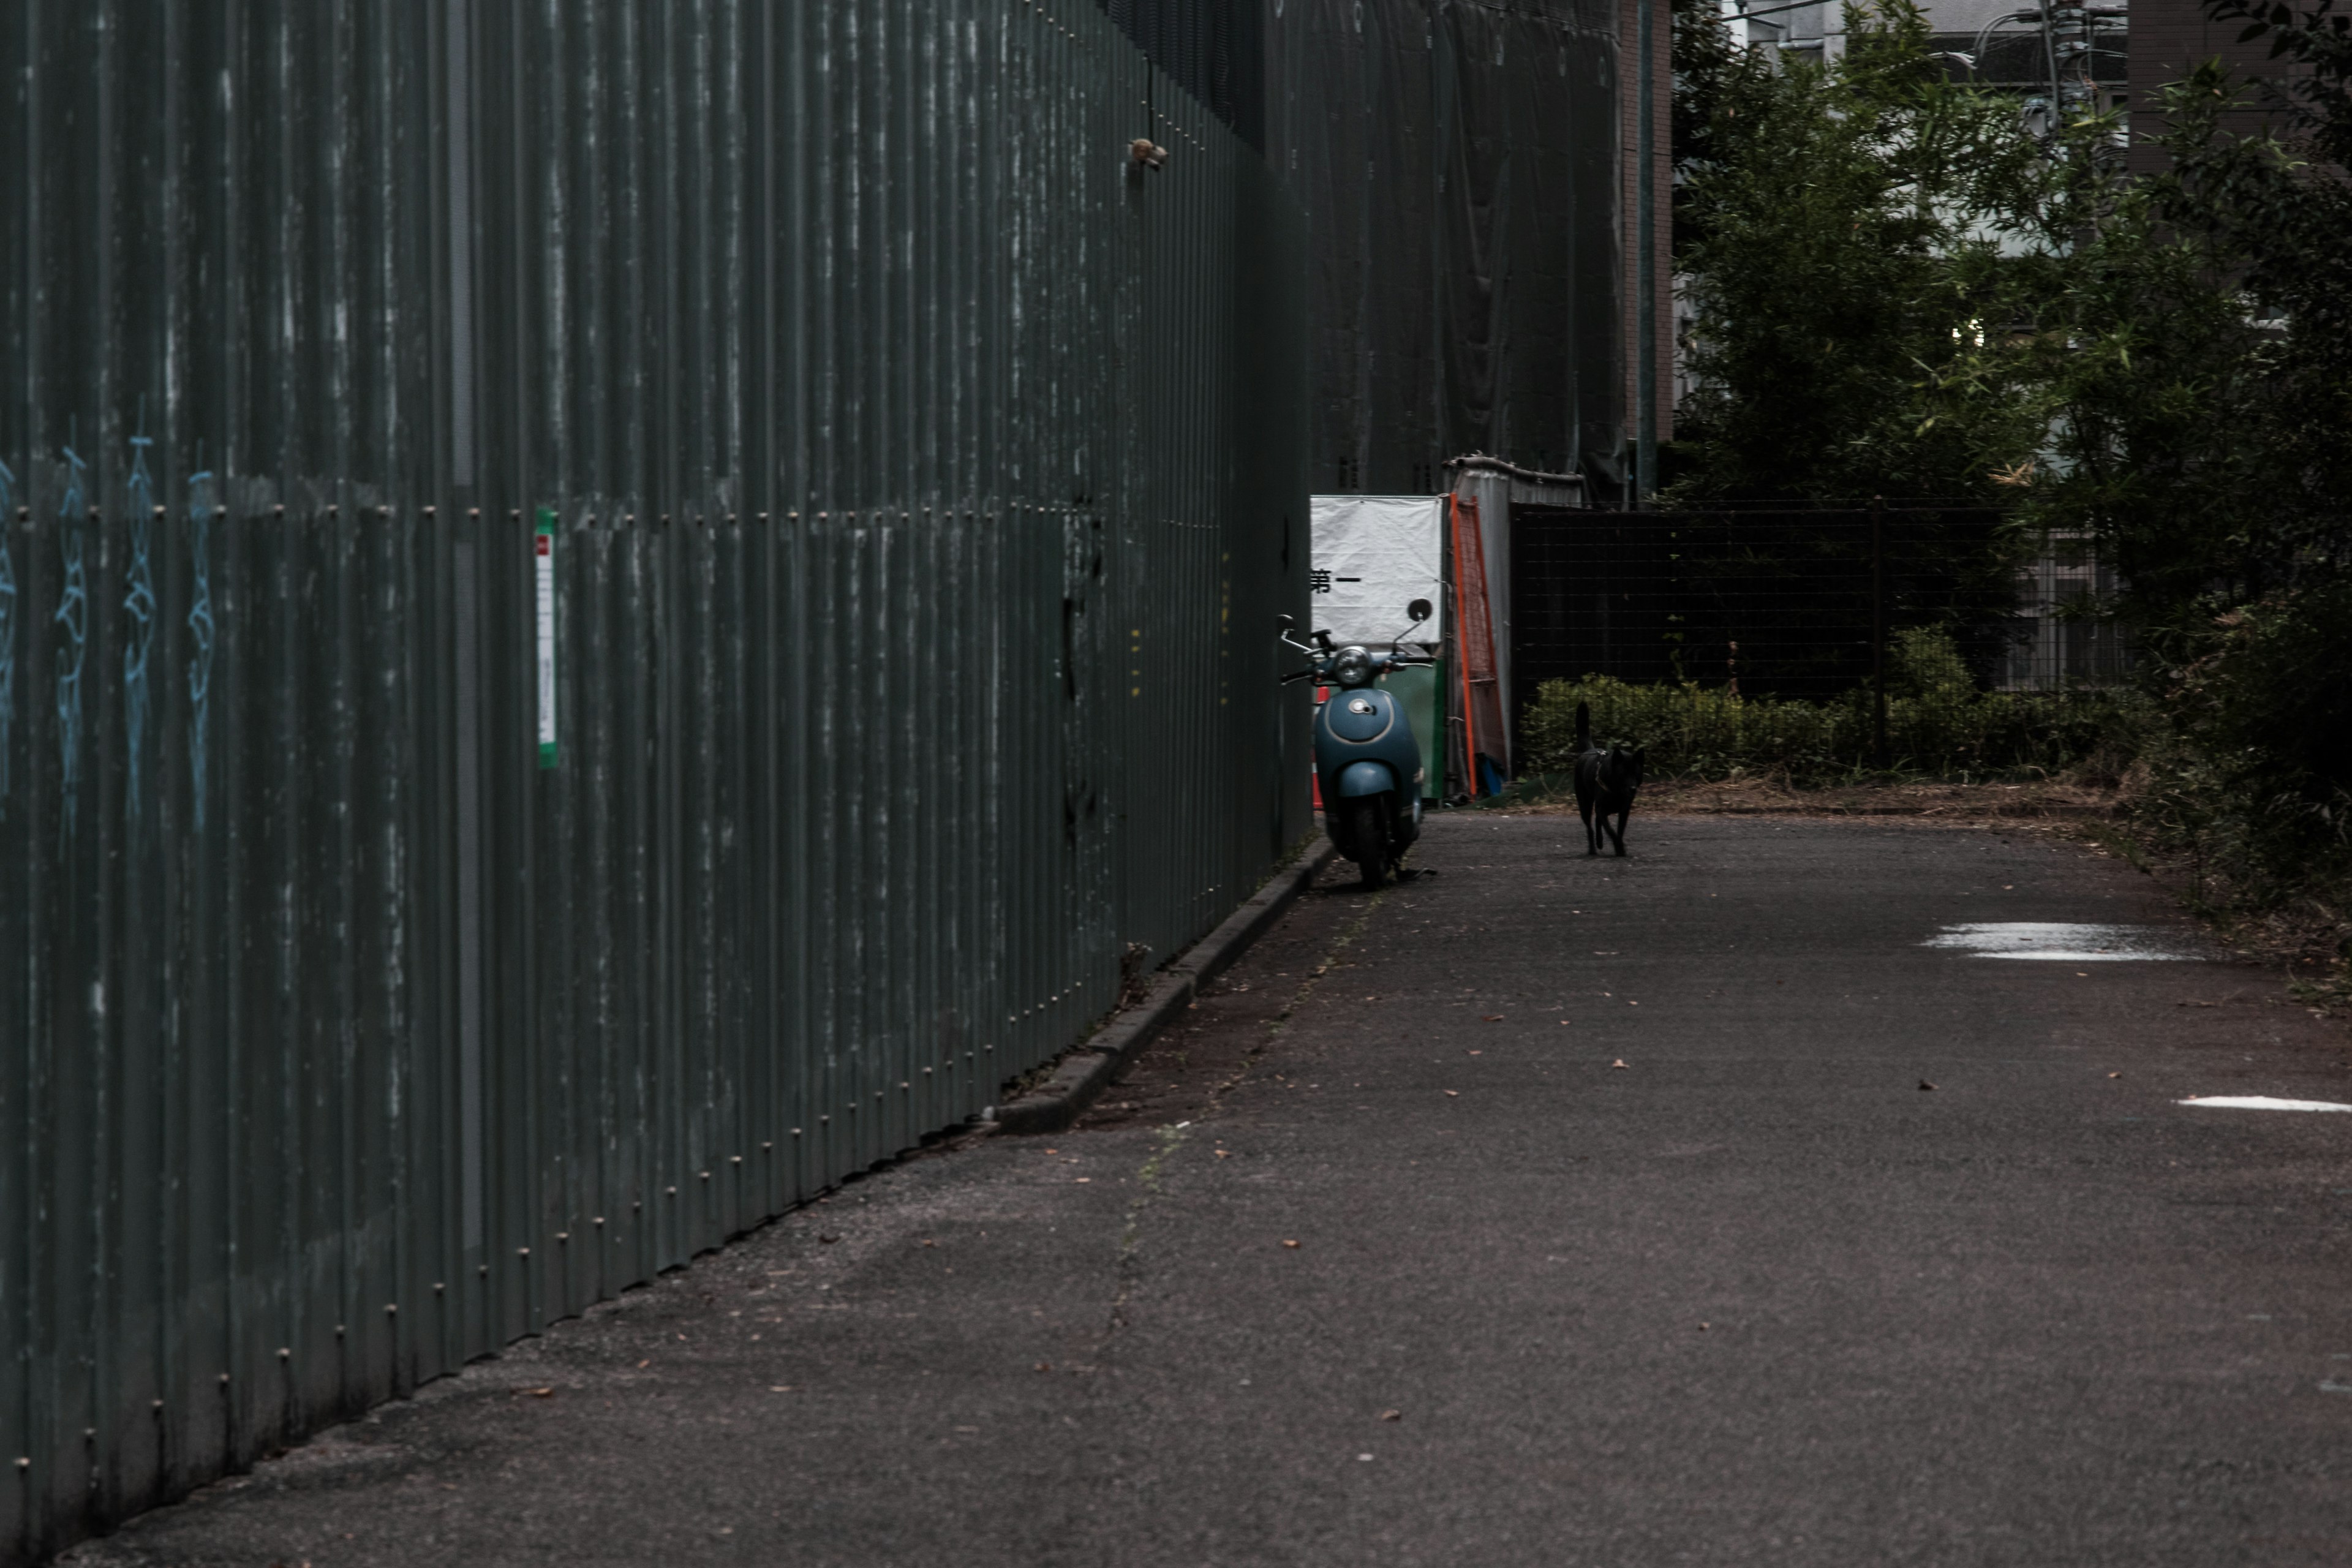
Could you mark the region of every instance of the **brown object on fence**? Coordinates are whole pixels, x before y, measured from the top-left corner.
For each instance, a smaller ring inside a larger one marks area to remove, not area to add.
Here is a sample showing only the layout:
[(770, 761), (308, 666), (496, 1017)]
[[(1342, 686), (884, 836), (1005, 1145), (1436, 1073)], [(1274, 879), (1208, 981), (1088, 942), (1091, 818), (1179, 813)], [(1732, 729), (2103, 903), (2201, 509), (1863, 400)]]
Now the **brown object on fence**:
[(1476, 737), (1483, 732), (1499, 746), (1504, 728), (1477, 501), (1454, 496), (1451, 500), (1457, 613), (1456, 632), (1465, 726), (1465, 775), (1470, 795), (1480, 794)]

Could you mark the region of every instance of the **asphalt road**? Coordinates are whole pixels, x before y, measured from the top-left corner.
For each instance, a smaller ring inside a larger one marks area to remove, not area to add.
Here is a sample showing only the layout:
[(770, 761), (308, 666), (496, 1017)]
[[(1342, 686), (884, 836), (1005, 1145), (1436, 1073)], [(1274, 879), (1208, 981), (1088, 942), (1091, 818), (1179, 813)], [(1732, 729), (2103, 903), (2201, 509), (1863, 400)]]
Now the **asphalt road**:
[[(1372, 898), (1343, 887), (1312, 892), (1082, 1127), (1059, 1138), (979, 1140), (884, 1170), (662, 1282), (69, 1556), (80, 1564), (2347, 1564), (2352, 1552), (2352, 1115), (2198, 1108), (2191, 1094), (2352, 1100), (2352, 1043), (2260, 971), (2227, 962), (2131, 869), (2042, 835), (1899, 825), (1642, 818), (1627, 861), (1585, 859), (1574, 819), (1456, 816), (1433, 824), (1419, 860), (1440, 872)], [(2015, 960), (1928, 944), (1949, 926), (2049, 921), (2126, 924), (2190, 959)]]

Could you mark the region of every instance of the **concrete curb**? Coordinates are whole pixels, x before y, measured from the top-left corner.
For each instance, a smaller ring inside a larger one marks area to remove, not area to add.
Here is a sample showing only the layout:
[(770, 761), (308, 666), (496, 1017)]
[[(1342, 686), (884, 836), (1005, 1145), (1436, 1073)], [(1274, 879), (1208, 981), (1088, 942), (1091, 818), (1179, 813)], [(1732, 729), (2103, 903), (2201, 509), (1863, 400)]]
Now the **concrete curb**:
[(1152, 1038), (1188, 1009), (1202, 986), (1225, 969), (1277, 920), (1287, 906), (1337, 856), (1328, 839), (1279, 874), (1210, 933), (1161, 973), (1140, 1003), (1118, 1014), (1086, 1044), (1065, 1058), (1053, 1074), (1017, 1100), (996, 1108), (995, 1131), (1002, 1134), (1025, 1135), (1058, 1131), (1068, 1128), (1092, 1101), (1131, 1066)]

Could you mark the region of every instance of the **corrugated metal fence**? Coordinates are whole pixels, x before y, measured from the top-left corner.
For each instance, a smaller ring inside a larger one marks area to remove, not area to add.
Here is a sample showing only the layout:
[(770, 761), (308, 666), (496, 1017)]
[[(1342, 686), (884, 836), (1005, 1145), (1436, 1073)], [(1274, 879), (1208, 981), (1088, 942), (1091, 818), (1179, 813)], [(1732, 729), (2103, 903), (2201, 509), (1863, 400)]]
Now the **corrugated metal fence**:
[[(1302, 710), (1276, 699), (1272, 620), (1306, 604), (1299, 226), (1256, 158), (1084, 0), (652, 0), (534, 5), (475, 0), (19, 0), (0, 36), (0, 1558), (25, 1561), (582, 1308), (974, 1112), (1111, 1006), (1129, 942), (1163, 961), (1229, 910), (1306, 826)], [(1171, 150), (1164, 172), (1127, 161), (1135, 135)]]

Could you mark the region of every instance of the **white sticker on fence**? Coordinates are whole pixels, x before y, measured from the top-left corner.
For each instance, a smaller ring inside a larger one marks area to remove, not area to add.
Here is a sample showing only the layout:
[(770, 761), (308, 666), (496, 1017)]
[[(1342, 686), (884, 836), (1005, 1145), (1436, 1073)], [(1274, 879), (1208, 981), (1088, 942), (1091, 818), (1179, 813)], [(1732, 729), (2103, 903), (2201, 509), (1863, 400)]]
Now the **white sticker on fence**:
[(1982, 922), (1949, 925), (1921, 945), (1964, 952), (1975, 957), (2080, 963), (2109, 962), (2194, 961), (2215, 956), (2199, 947), (2191, 934), (2168, 927), (2057, 922)]
[(535, 585), (539, 761), (543, 769), (557, 765), (556, 632), (556, 601), (554, 568), (555, 519), (553, 511), (542, 508), (538, 513), (533, 539)]

